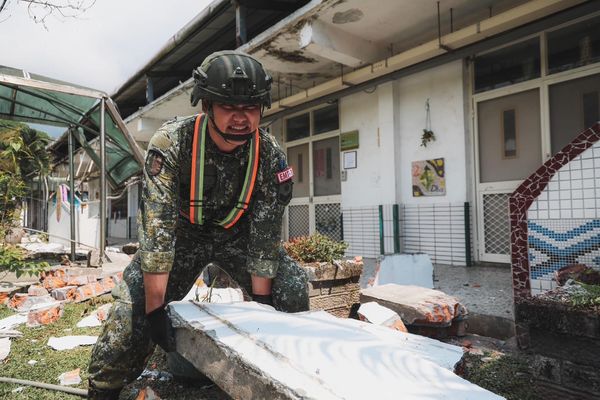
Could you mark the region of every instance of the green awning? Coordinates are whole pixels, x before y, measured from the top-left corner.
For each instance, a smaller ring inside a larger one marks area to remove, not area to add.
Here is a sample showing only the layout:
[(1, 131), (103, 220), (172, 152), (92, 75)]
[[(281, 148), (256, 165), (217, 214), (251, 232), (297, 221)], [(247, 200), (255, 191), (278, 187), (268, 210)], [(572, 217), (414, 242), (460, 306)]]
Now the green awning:
[(100, 110), (103, 99), (105, 105), (106, 171), (109, 182), (114, 186), (119, 186), (133, 176), (141, 172), (143, 157), (141, 151), (127, 130), (111, 99), (103, 92), (33, 74), (9, 67), (0, 66), (0, 119), (5, 119), (56, 125), (65, 127), (65, 132), (50, 149), (58, 155), (66, 155), (68, 151), (68, 129), (78, 130), (75, 134), (75, 149), (82, 147), (99, 166), (99, 157), (93, 151), (90, 142), (97, 140), (100, 136)]

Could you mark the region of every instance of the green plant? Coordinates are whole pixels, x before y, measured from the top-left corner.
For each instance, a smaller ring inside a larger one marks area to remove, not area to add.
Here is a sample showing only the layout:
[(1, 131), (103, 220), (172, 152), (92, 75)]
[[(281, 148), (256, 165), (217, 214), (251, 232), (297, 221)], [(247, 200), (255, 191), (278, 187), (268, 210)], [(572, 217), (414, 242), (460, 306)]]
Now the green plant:
[(30, 276), (37, 275), (50, 265), (46, 262), (27, 261), (26, 259), (24, 250), (16, 246), (7, 244), (0, 244), (0, 272), (14, 272), (18, 278), (19, 277), (24, 274), (28, 274)]
[(573, 294), (570, 299), (571, 303), (575, 306), (596, 306), (600, 305), (600, 285), (595, 285), (587, 284), (580, 282), (577, 283), (584, 289), (584, 292)]
[(339, 242), (319, 233), (316, 233), (312, 235), (296, 238), (288, 242), (284, 243), (284, 248), (290, 257), (297, 261), (304, 262), (332, 262), (333, 260), (342, 258), (348, 246), (346, 242)]

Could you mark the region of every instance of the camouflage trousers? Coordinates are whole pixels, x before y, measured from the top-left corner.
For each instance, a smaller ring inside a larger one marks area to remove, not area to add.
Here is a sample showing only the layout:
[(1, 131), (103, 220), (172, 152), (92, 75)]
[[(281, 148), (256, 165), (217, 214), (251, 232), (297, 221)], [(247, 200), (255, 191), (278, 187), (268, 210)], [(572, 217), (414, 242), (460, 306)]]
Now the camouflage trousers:
[[(124, 271), (123, 280), (112, 292), (116, 300), (99, 338), (93, 349), (89, 368), (91, 385), (99, 389), (119, 389), (136, 379), (141, 373), (154, 348), (148, 332), (148, 326), (145, 316), (145, 300), (143, 278), (138, 254)], [(205, 265), (211, 262), (216, 262), (249, 293), (251, 293), (250, 275), (244, 271), (245, 259), (243, 247), (232, 243), (223, 245), (211, 244), (202, 244), (195, 240), (186, 242), (178, 239), (176, 249), (174, 266), (170, 273), (166, 297), (166, 302), (181, 299), (190, 289)], [(287, 312), (308, 311), (309, 303), (307, 289), (307, 277), (305, 271), (281, 249), (277, 274), (272, 283), (273, 302), (276, 309)]]

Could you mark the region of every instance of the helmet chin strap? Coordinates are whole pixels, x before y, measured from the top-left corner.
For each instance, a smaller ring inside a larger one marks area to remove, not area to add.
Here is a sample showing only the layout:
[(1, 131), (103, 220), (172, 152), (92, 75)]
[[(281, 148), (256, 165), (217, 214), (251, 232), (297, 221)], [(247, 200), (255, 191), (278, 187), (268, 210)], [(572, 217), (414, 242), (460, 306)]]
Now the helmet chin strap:
[(215, 130), (227, 143), (232, 144), (236, 144), (234, 142), (241, 142), (246, 141), (251, 139), (253, 135), (253, 132), (249, 132), (244, 134), (231, 134), (221, 131), (218, 127), (214, 120), (214, 116), (212, 107), (212, 103), (208, 110), (208, 115), (211, 122)]

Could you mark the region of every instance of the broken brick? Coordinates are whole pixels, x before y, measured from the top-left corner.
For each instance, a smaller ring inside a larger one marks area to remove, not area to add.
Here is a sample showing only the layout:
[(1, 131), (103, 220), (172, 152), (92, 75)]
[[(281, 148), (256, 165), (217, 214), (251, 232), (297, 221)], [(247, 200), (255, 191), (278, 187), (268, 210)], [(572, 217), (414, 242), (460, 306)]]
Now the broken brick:
[(45, 277), (42, 282), (44, 288), (45, 288), (49, 291), (53, 290), (54, 289), (63, 287), (67, 285), (66, 281), (61, 277), (56, 276), (52, 275), (48, 275), (50, 276)]
[(112, 275), (111, 276), (112, 279), (116, 286), (117, 285), (123, 280), (123, 273), (122, 271)]
[(91, 283), (83, 286), (78, 287), (74, 293), (74, 302), (80, 302), (86, 300), (90, 298), (98, 296), (105, 293), (109, 291), (102, 286), (100, 282)]
[(43, 286), (39, 285), (30, 285), (27, 292), (29, 296), (44, 296), (49, 294), (48, 292)]
[(79, 275), (77, 276), (73, 276), (68, 278), (67, 283), (67, 285), (72, 286), (80, 286), (95, 282), (97, 278), (96, 276), (92, 275)]
[(42, 296), (31, 296), (27, 294), (23, 293), (16, 293), (10, 300), (8, 306), (14, 310), (18, 312), (25, 312), (29, 311), (32, 307), (41, 304), (47, 304), (51, 303), (55, 301), (52, 297), (48, 295)]
[(43, 325), (47, 325), (59, 320), (63, 313), (63, 304), (58, 302), (54, 302), (53, 304), (45, 305), (40, 305), (32, 307), (27, 316), (27, 327), (33, 327)]
[(4, 305), (8, 303), (9, 299), (9, 293), (4, 292), (0, 292), (0, 305)]
[(115, 286), (115, 283), (112, 277), (108, 276), (109, 277), (102, 278), (100, 281), (100, 283), (104, 289), (105, 292), (111, 291)]
[(70, 301), (74, 300), (75, 294), (76, 289), (77, 291), (77, 286), (64, 286), (66, 287), (59, 288), (52, 290), (51, 295), (54, 299), (61, 301)]

